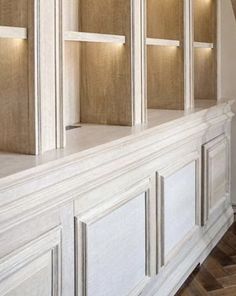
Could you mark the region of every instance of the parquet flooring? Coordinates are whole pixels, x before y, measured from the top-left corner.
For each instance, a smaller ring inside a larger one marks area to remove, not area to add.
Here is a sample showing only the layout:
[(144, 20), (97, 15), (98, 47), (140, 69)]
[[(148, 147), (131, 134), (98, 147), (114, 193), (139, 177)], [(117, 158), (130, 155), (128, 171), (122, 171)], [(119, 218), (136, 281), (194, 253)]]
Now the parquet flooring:
[(202, 265), (193, 272), (176, 295), (177, 296), (236, 296), (236, 223), (234, 223), (218, 244), (211, 253)]

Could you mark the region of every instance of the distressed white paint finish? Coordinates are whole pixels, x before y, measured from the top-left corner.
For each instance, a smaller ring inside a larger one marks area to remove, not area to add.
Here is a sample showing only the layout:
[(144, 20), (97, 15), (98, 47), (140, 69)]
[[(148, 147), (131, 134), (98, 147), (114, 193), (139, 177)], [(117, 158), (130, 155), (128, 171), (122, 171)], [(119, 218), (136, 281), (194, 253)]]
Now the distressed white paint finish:
[(222, 135), (204, 145), (204, 208), (204, 223), (216, 208), (226, 200), (228, 199), (228, 194), (230, 190), (229, 177), (230, 173), (229, 172), (229, 148), (228, 141), (225, 135)]
[(163, 209), (164, 213), (164, 249), (165, 257), (169, 255), (171, 251), (173, 251), (179, 243), (183, 241), (187, 234), (193, 229), (196, 224), (196, 165), (194, 161), (174, 173), (170, 176), (164, 179)]
[(0, 295), (5, 296), (19, 296), (23, 295), (30, 296), (60, 296), (60, 285), (61, 279), (60, 260), (61, 231), (60, 228), (55, 228), (55, 229), (38, 238), (0, 259)]
[(227, 150), (226, 143), (222, 142), (215, 150), (210, 153), (209, 152), (210, 162), (210, 167), (209, 165), (210, 175), (209, 183), (210, 189), (210, 207), (213, 208), (220, 199), (225, 196), (225, 195), (227, 191), (227, 181), (228, 183), (227, 176)]
[(38, 259), (33, 262), (28, 266), (18, 271), (8, 279), (2, 282), (0, 286), (1, 295), (4, 296), (49, 296), (49, 295), (53, 296), (52, 291), (52, 268), (51, 253), (47, 253), (47, 254)]
[[(155, 173), (165, 170), (161, 176), (168, 179), (197, 159), (196, 151), (200, 151), (202, 145), (222, 134), (229, 134), (232, 115), (230, 103), (223, 103), (213, 107), (186, 115), (181, 112), (153, 111), (151, 120), (146, 128), (131, 128), (87, 126), (82, 130), (71, 133), (73, 140), (72, 150), (57, 154), (57, 161), (54, 153), (46, 155), (44, 159), (20, 157), (20, 163), (15, 175), (4, 172), (6, 168), (1, 167), (4, 178), (0, 179), (0, 256), (4, 257), (15, 250), (18, 254), (23, 245), (41, 235), (57, 225), (62, 225), (62, 252), (67, 253), (62, 256), (62, 296), (73, 291), (73, 286), (67, 287), (69, 279), (74, 279), (72, 263), (74, 254), (73, 245), (73, 230), (72, 219), (75, 214), (84, 231), (94, 228), (89, 241), (96, 236), (96, 230), (103, 231), (105, 225), (107, 229), (117, 227), (121, 237), (127, 237), (126, 227), (131, 233), (129, 226), (125, 225), (124, 230), (120, 229), (121, 223), (111, 224), (113, 214), (120, 209), (127, 209), (126, 219), (131, 220), (133, 209), (139, 209), (135, 216), (139, 224), (132, 223), (134, 230), (128, 239), (133, 240), (133, 232), (144, 225), (144, 205), (140, 193), (147, 192), (149, 188), (153, 188), (146, 216), (152, 229), (152, 234), (147, 235), (146, 252), (157, 250), (158, 254), (165, 232), (160, 240), (155, 240), (155, 236), (160, 234), (160, 226), (164, 224), (160, 217), (164, 210), (158, 200), (156, 205), (156, 192)], [(130, 295), (154, 296), (152, 295), (172, 296), (176, 290), (189, 274), (199, 261), (204, 259), (230, 224), (233, 218), (231, 206), (227, 203), (216, 210), (203, 230), (199, 227), (193, 229), (192, 235), (182, 239), (179, 244), (177, 235), (178, 252), (169, 258), (168, 264), (161, 269), (157, 277), (150, 280), (150, 285), (143, 285), (143, 280), (147, 280), (147, 271), (139, 278), (143, 286), (126, 294)], [(103, 251), (94, 257), (106, 260), (107, 252), (102, 250), (111, 244), (102, 241), (91, 245), (90, 254), (97, 251), (97, 246)], [(58, 218), (53, 209), (58, 209), (62, 204), (74, 201), (74, 209), (72, 203), (66, 213)], [(122, 274), (128, 269), (131, 276), (136, 276), (132, 272), (134, 266), (129, 261), (128, 256), (121, 266), (124, 270)], [(182, 196), (173, 200), (176, 208), (175, 213), (177, 216)], [(79, 235), (77, 239), (78, 246), (75, 254), (81, 256), (78, 252), (84, 246)], [(28, 259), (21, 256), (22, 268), (27, 265)], [(150, 262), (156, 264), (160, 259), (152, 255)], [(4, 160), (9, 166), (12, 156), (8, 155)], [(186, 205), (182, 204), (180, 213), (187, 214), (183, 209)], [(45, 218), (45, 212), (50, 211), (50, 218)], [(136, 204), (131, 204), (135, 197), (139, 198)], [(111, 231), (111, 240), (117, 232)], [(143, 271), (143, 260), (139, 264)], [(84, 274), (79, 271), (76, 278)], [(146, 182), (136, 185), (145, 178)], [(115, 248), (110, 252), (117, 252), (114, 239)], [(110, 264), (111, 268), (116, 270), (116, 266)], [(101, 139), (101, 130), (105, 137)], [(83, 261), (86, 270), (87, 261)], [(25, 168), (24, 161), (29, 161)], [(155, 225), (157, 221), (158, 226), (156, 231)], [(46, 266), (45, 273), (49, 273)], [(42, 255), (37, 254), (37, 259)], [(26, 170), (22, 171), (22, 165)], [(91, 269), (87, 271), (93, 273)]]
[(86, 288), (88, 296), (108, 296), (112, 295), (114, 296), (127, 295), (146, 278), (146, 204), (145, 193), (144, 193), (97, 221), (86, 227), (86, 279), (87, 283)]
[[(221, 49), (220, 57), (221, 63), (221, 84), (220, 97), (222, 98), (229, 97), (236, 98), (236, 85), (235, 81), (236, 73), (236, 33), (235, 18), (232, 6), (231, 0), (220, 1), (221, 9), (221, 15), (219, 24), (221, 31), (220, 39)], [(232, 122), (232, 135), (234, 135), (232, 138), (232, 159), (231, 164), (232, 176), (232, 180), (236, 180), (236, 136), (235, 138), (236, 130), (236, 118), (234, 118)], [(236, 182), (234, 181), (231, 186), (232, 190), (232, 201), (235, 206), (236, 204)], [(233, 111), (236, 112), (236, 103), (233, 106)]]

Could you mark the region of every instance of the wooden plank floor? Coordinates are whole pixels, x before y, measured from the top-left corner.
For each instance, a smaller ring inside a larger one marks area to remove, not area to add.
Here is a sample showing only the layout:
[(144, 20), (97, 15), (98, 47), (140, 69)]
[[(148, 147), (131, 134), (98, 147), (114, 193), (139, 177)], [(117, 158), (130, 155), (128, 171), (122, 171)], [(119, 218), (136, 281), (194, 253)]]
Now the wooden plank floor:
[(177, 296), (236, 296), (236, 224), (235, 222), (205, 261), (199, 268), (194, 271), (176, 295)]

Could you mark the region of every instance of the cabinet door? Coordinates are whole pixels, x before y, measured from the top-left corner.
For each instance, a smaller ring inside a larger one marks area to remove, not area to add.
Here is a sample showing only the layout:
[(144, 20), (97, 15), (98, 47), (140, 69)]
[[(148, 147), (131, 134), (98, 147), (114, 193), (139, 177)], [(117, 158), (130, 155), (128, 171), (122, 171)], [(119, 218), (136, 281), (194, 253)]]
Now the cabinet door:
[(149, 282), (150, 274), (150, 254), (149, 249), (151, 233), (150, 232), (149, 217), (151, 206), (151, 200), (148, 187), (149, 183), (144, 182), (143, 186), (133, 189), (115, 197), (112, 201), (108, 200), (100, 205), (80, 215), (76, 218), (77, 254), (77, 295), (90, 296), (116, 296), (139, 295), (144, 286)]
[(183, 251), (186, 242), (192, 237), (194, 232), (200, 223), (200, 217), (199, 213), (200, 203), (199, 193), (200, 189), (200, 153), (195, 152), (185, 156), (182, 160), (177, 159), (175, 163), (164, 169), (158, 171), (158, 180), (157, 184), (158, 194), (161, 205), (159, 214), (161, 217), (161, 238), (160, 236), (161, 244), (161, 266), (165, 266), (174, 258)]
[(51, 231), (19, 249), (0, 259), (0, 296), (57, 296), (61, 295), (60, 292), (61, 263), (60, 265), (61, 251), (61, 228), (56, 228)]
[(211, 215), (215, 214), (223, 208), (223, 203), (228, 202), (229, 196), (229, 147), (227, 138), (223, 135), (211, 141), (203, 146), (203, 162), (204, 190), (203, 199), (204, 209), (203, 224), (209, 219)]

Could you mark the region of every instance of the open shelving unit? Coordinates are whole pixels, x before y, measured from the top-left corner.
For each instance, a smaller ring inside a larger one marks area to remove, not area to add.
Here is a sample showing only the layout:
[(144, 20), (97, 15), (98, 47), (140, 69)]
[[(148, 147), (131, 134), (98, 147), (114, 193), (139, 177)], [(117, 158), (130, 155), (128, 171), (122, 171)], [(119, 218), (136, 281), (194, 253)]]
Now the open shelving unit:
[(192, 4), (193, 14), (193, 60), (193, 75), (194, 81), (193, 83), (194, 89), (193, 93), (195, 104), (196, 105), (200, 104), (201, 100), (217, 100), (217, 1), (213, 0), (193, 0)]
[(108, 124), (115, 125), (126, 125), (130, 126), (134, 124), (133, 107), (132, 72), (132, 36), (131, 27), (132, 21), (131, 17), (132, 1), (126, 0), (117, 1), (113, 0), (68, 0), (63, 2), (63, 17), (64, 21), (63, 28), (63, 85), (64, 115), (64, 126), (69, 129), (78, 127), (80, 123)]
[(159, 116), (157, 109), (182, 110), (191, 108), (201, 100), (201, 107), (208, 101), (215, 102), (217, 98), (217, 0), (67, 0), (56, 1), (28, 0), (0, 0), (0, 136), (0, 151), (4, 151), (31, 154), (40, 154), (46, 151), (66, 147), (66, 137), (76, 133), (66, 131), (78, 128), (86, 129), (86, 124), (100, 124), (130, 126), (146, 123), (147, 116)]
[[(19, 0), (14, 0), (10, 1), (4, 0), (0, 0), (0, 67), (1, 69), (0, 78), (0, 149), (3, 150), (24, 153), (34, 153), (33, 125), (31, 119), (33, 110), (29, 107), (30, 95), (29, 90), (30, 80), (28, 75), (28, 71), (32, 66), (29, 56), (28, 25), (29, 25), (28, 10), (28, 5), (27, 1)], [(29, 137), (32, 132), (32, 138)]]
[(9, 0), (0, 0), (0, 69), (1, 67), (0, 79), (0, 150), (3, 151), (27, 154), (38, 154), (48, 150), (57, 148), (56, 107), (56, 69), (55, 65), (56, 49), (55, 35), (56, 33), (55, 11), (58, 9), (53, 1)]
[(184, 89), (184, 1), (168, 0), (146, 0), (146, 84), (147, 107), (151, 109), (171, 109), (178, 110), (184, 109), (185, 100)]

